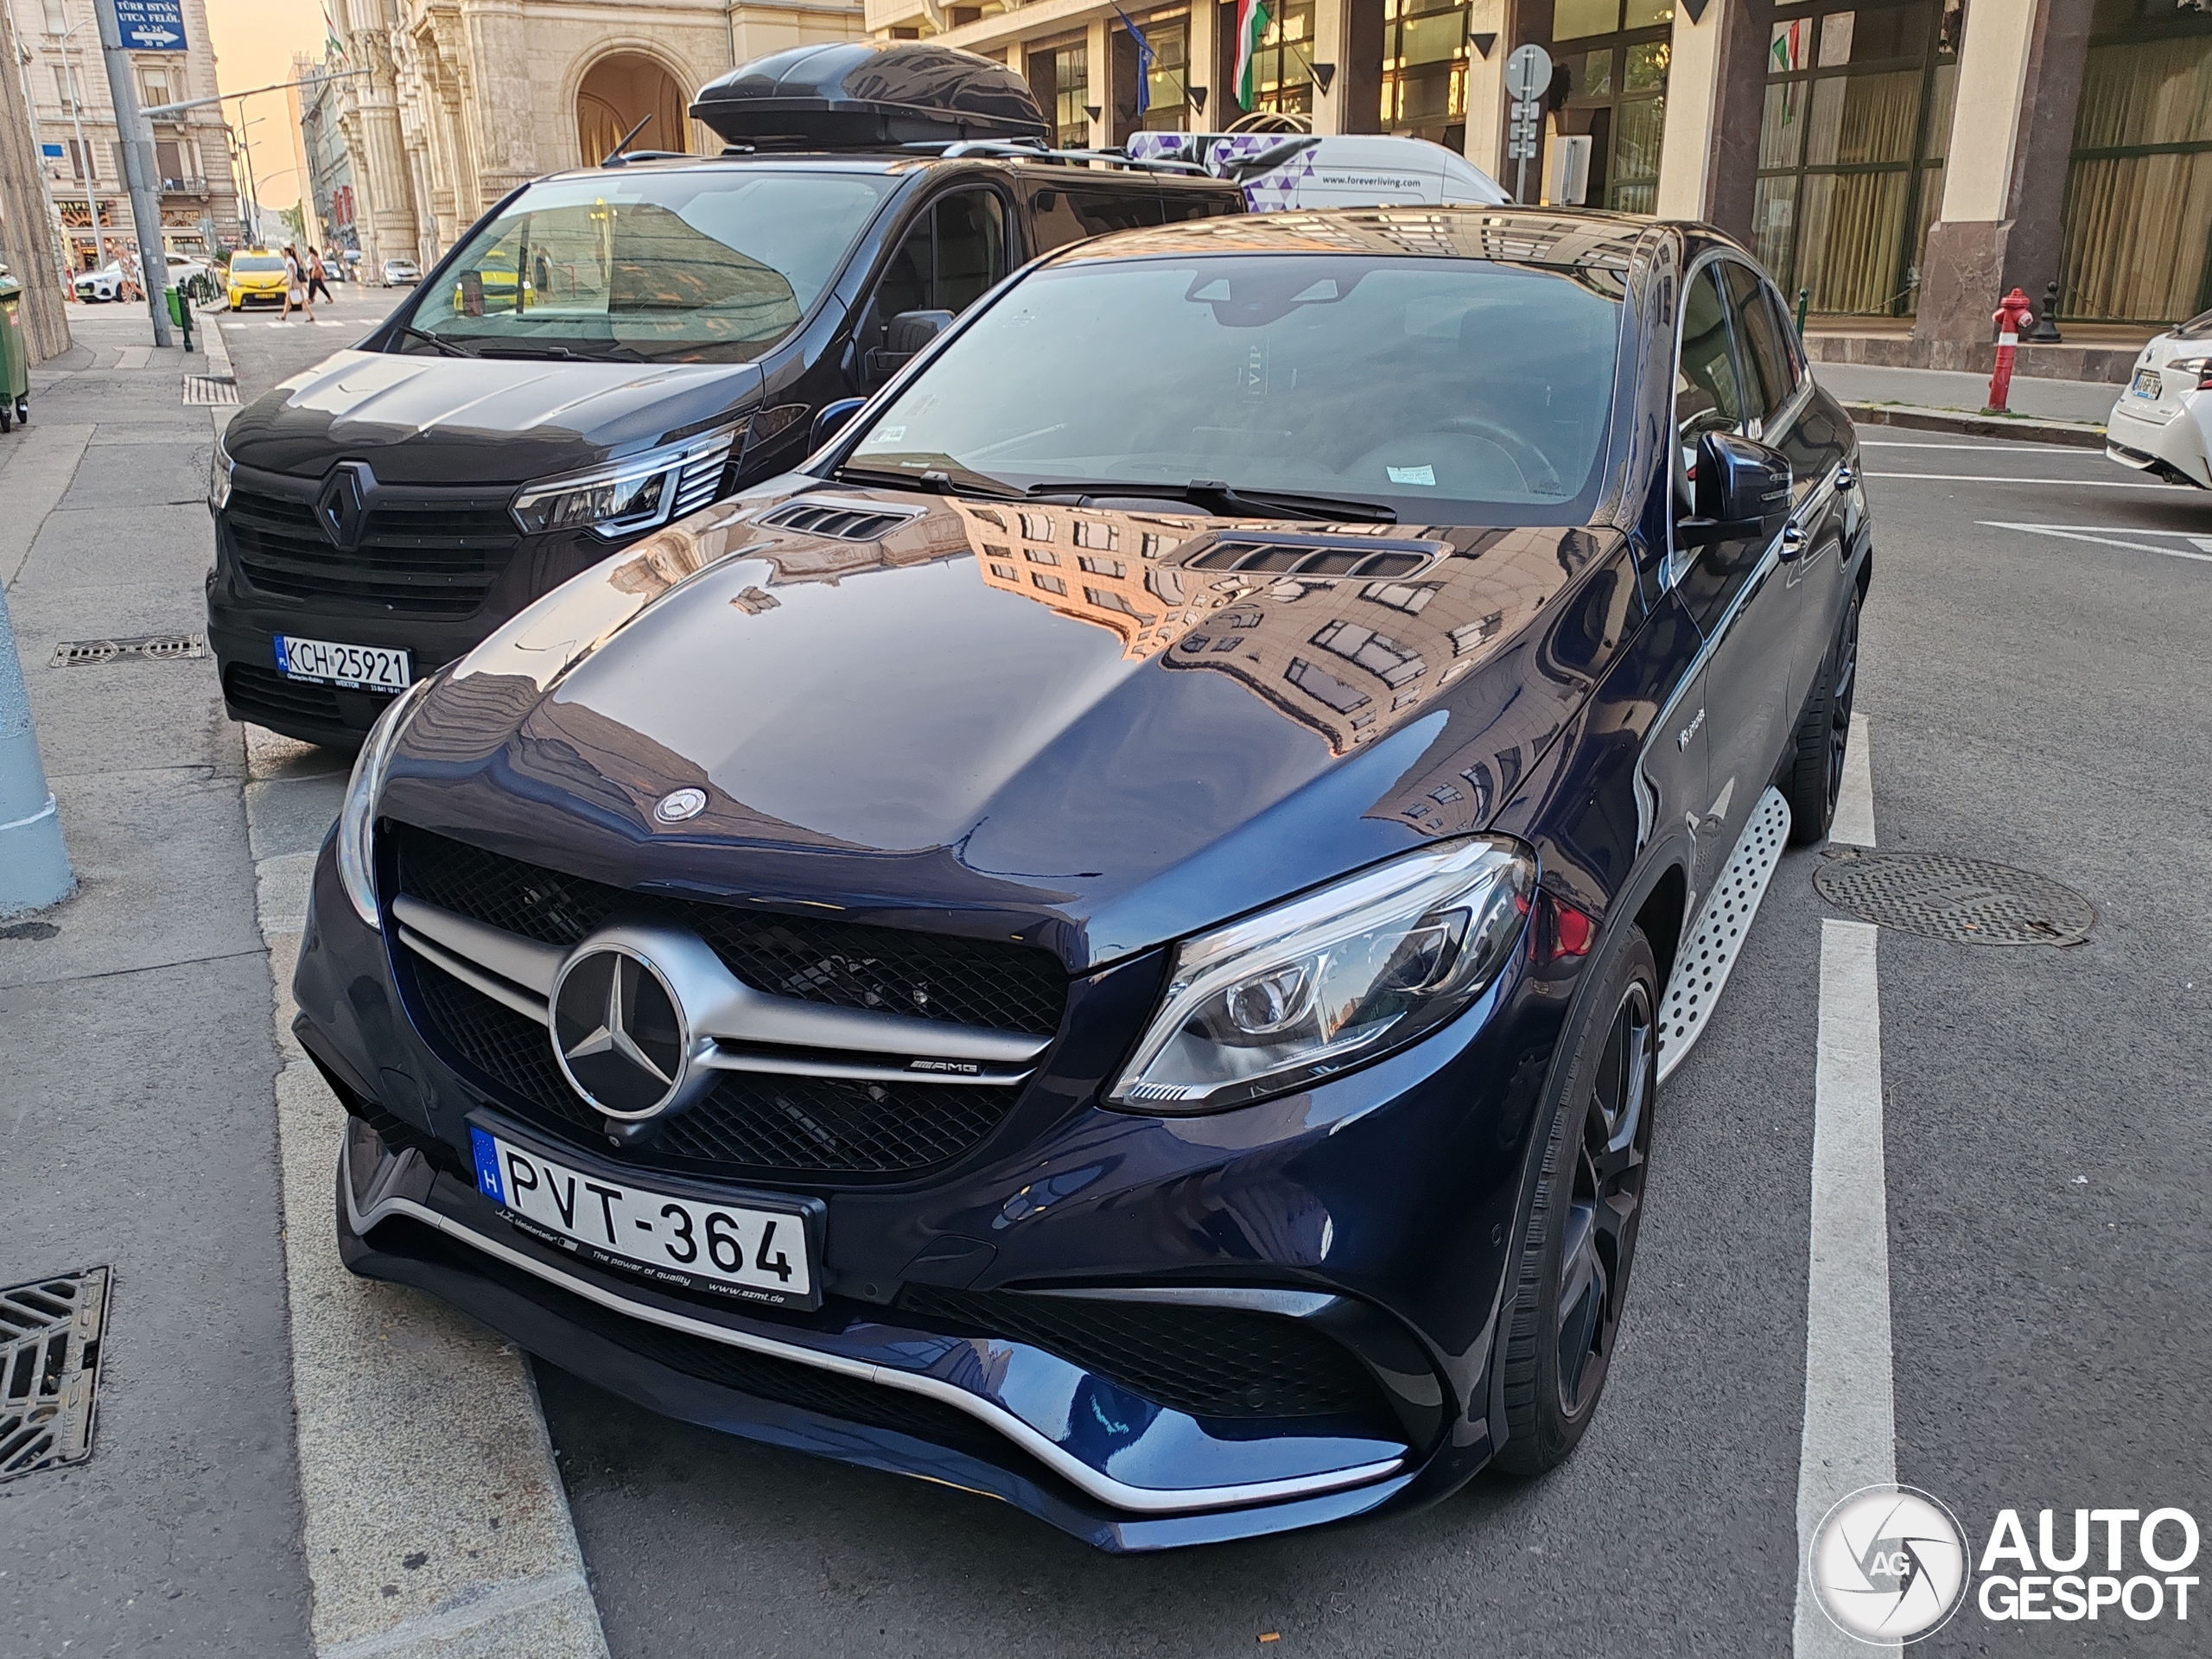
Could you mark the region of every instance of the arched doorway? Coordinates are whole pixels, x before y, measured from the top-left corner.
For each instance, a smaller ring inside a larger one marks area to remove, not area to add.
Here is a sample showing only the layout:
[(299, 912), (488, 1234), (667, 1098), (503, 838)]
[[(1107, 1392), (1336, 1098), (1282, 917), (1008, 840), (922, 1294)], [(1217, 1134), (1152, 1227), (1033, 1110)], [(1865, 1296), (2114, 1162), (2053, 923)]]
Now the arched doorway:
[(632, 149), (689, 151), (688, 98), (672, 74), (658, 61), (641, 54), (614, 54), (594, 65), (584, 77), (577, 96), (577, 118), (581, 155), (584, 165), (596, 165), (612, 152), (618, 142), (649, 113), (652, 118), (629, 143)]

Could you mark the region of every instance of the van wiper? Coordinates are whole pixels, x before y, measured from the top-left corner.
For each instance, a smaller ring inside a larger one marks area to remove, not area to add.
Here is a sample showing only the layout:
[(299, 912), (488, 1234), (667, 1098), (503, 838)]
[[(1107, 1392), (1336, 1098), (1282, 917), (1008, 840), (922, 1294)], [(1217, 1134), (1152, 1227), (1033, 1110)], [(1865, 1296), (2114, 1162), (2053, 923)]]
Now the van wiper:
[(614, 361), (643, 362), (649, 360), (631, 347), (611, 344), (605, 350), (580, 352), (566, 346), (549, 341), (498, 346), (481, 346), (474, 354), (480, 357), (516, 359), (550, 359), (597, 362)]
[(957, 476), (947, 469), (930, 468), (917, 472), (846, 466), (837, 468), (831, 475), (836, 480), (877, 486), (922, 491), (942, 495), (977, 496), (995, 499), (1018, 500), (1027, 499), (1025, 494), (962, 468)]
[(1185, 485), (1115, 481), (1049, 482), (1031, 486), (1026, 493), (1032, 498), (1065, 496), (1183, 500), (1218, 516), (1287, 517), (1322, 521), (1396, 523), (1396, 511), (1386, 505), (1335, 496), (1235, 487), (1222, 480), (1194, 480)]
[(469, 358), (477, 355), (442, 338), (410, 325), (397, 325), (397, 333), (426, 343), (442, 354), (453, 357)]

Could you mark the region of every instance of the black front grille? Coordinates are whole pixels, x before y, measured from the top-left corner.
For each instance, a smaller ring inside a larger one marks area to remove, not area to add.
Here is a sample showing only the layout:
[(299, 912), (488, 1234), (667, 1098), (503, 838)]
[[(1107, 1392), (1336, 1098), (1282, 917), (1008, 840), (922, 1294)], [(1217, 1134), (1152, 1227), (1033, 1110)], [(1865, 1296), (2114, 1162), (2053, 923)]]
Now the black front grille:
[[(682, 1116), (658, 1122), (653, 1138), (625, 1152), (625, 1161), (710, 1176), (738, 1173), (785, 1177), (911, 1175), (947, 1162), (973, 1148), (1001, 1122), (1020, 1090), (1009, 1087), (867, 1082), (732, 1072), (724, 1074), (712, 1093)], [(556, 1062), (546, 1028), (417, 957), (410, 960), (416, 1003), (427, 1031), (483, 1080), (500, 1087), (521, 1115), (571, 1142), (600, 1143), (603, 1120), (572, 1090)]]
[(505, 505), (476, 499), (448, 501), (431, 497), (379, 498), (371, 512), (356, 550), (342, 552), (323, 536), (312, 502), (240, 486), (234, 488), (224, 513), (239, 574), (257, 591), (278, 599), (333, 601), (424, 616), (466, 616), (479, 609), (513, 553), (520, 536)]
[(329, 686), (291, 680), (274, 670), (247, 663), (232, 663), (224, 669), (223, 687), (227, 702), (248, 718), (300, 721), (337, 726), (344, 723), (336, 690)]
[(1300, 1321), (1237, 1309), (1198, 1308), (1007, 1291), (976, 1293), (910, 1285), (898, 1300), (900, 1310), (971, 1333), (1001, 1337), (1046, 1350), (1160, 1405), (1196, 1416), (1235, 1419), (1343, 1416), (1366, 1418), (1385, 1433), (1397, 1433), (1379, 1386), (1349, 1349)]
[(736, 976), (761, 991), (804, 1001), (893, 1012), (942, 1021), (1045, 1036), (1057, 1032), (1066, 998), (1066, 979), (1057, 958), (1036, 947), (819, 918), (791, 917), (625, 890), (508, 858), (410, 826), (395, 823), (389, 832), (397, 851), (399, 890), (434, 905), (543, 943), (571, 947), (620, 913), (688, 928), (707, 941)]

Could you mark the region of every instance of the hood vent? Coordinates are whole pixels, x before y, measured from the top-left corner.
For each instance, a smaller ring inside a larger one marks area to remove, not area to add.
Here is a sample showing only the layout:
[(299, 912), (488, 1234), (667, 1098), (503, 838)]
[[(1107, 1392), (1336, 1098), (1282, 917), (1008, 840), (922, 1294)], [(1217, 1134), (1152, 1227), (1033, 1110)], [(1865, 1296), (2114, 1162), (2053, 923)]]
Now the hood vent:
[(817, 499), (790, 502), (764, 516), (759, 522), (770, 527), (794, 530), (809, 534), (855, 542), (874, 541), (927, 510), (885, 508), (874, 503), (827, 502)]
[(1333, 540), (1326, 537), (1272, 534), (1266, 537), (1225, 537), (1189, 560), (1189, 568), (1203, 570), (1229, 570), (1256, 574), (1363, 578), (1405, 577), (1421, 570), (1447, 549), (1435, 543), (1361, 539)]

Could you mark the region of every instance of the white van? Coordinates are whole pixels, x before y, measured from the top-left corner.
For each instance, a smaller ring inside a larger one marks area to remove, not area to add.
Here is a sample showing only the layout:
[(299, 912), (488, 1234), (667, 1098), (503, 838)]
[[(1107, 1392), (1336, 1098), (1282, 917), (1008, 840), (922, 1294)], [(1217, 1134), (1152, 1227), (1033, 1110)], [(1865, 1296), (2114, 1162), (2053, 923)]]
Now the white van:
[(1141, 132), (1131, 136), (1128, 148), (1131, 159), (1191, 162), (1243, 186), (1249, 208), (1253, 212), (1392, 206), (1496, 205), (1510, 200), (1499, 185), (1461, 155), (1427, 140), (1377, 135), (1193, 134)]

